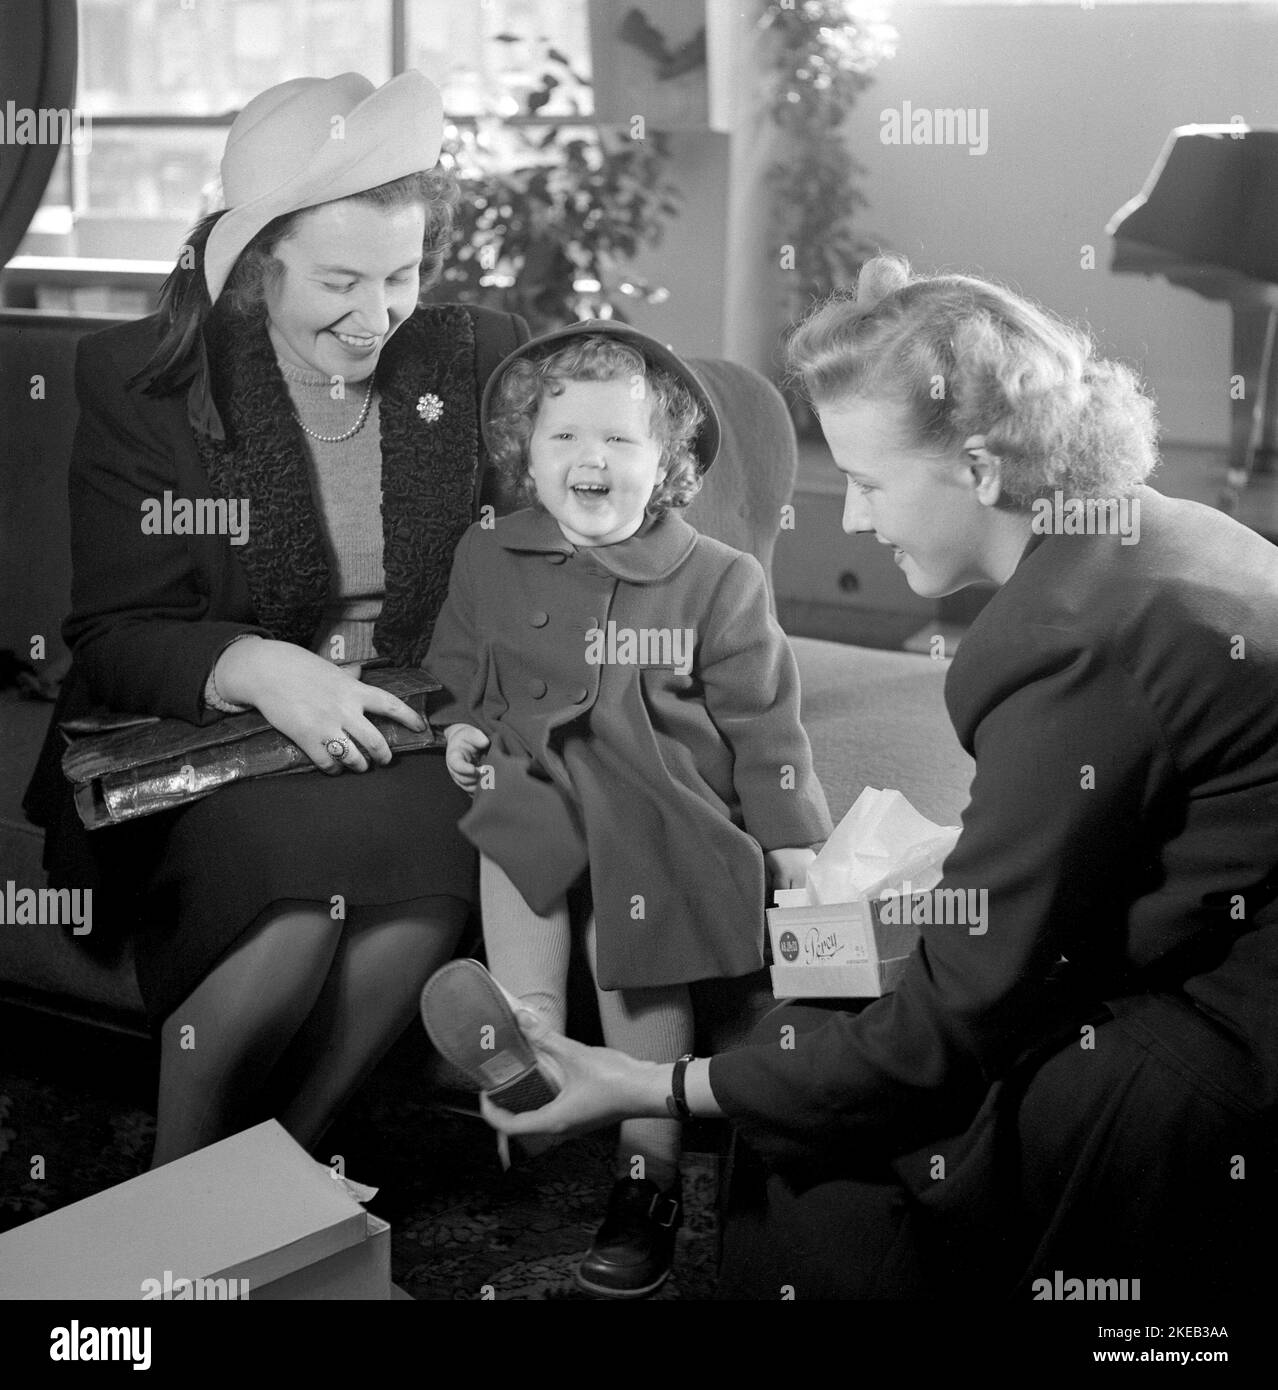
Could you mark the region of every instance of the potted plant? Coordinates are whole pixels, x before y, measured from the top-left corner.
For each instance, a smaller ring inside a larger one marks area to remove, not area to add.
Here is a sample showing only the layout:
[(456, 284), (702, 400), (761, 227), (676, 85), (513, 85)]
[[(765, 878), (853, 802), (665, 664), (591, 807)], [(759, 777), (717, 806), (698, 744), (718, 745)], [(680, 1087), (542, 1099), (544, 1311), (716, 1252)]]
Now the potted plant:
[[(765, 78), (760, 98), (781, 135), (783, 152), (768, 168), (767, 183), (772, 196), (771, 263), (781, 269), (783, 306), (788, 322), (800, 318), (812, 303), (853, 282), (864, 260), (878, 248), (859, 231), (858, 215), (868, 204), (860, 186), (866, 171), (851, 152), (844, 125), (858, 97), (872, 82), (873, 68), (895, 52), (896, 31), (882, 20), (879, 5), (862, 0), (767, 0), (756, 23)], [(804, 428), (813, 423), (805, 405), (795, 401), (796, 423)]]
[[(657, 245), (667, 224), (679, 211), (681, 194), (668, 177), (669, 155), (660, 134), (641, 139), (591, 126), (586, 112), (589, 84), (557, 49), (546, 46), (541, 76), (524, 101), (523, 121), (511, 124), (492, 111), (468, 123), (449, 126), (444, 151), (462, 189), (456, 250), (445, 269), (438, 292), (442, 298), (493, 305), (523, 315), (535, 333), (588, 317), (624, 317), (628, 302), (661, 303), (667, 292), (633, 273), (631, 262), (640, 249)], [(567, 110), (552, 118), (541, 113), (553, 102)], [(500, 35), (499, 41), (514, 42), (513, 35)]]

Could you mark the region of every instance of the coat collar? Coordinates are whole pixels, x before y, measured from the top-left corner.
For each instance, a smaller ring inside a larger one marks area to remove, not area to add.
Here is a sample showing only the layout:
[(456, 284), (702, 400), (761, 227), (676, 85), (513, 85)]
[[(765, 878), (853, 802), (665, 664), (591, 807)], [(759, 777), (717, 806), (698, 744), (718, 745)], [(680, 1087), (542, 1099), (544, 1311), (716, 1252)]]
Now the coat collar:
[[(455, 544), (473, 518), (479, 455), (475, 333), (470, 313), (462, 306), (429, 306), (414, 313), (389, 340), (377, 369), (381, 431), (381, 487), (385, 600), (373, 633), (377, 653), (403, 665), (423, 658), (447, 587)], [(229, 499), (248, 499), (251, 523), (248, 543), (238, 549), (259, 623), (279, 639), (312, 647), (328, 599), (331, 579), (301, 431), (264, 324), (216, 321), (207, 330), (212, 389), (226, 434), (223, 440), (196, 430), (196, 444), (214, 490)]]
[(612, 545), (596, 547), (576, 547), (564, 537), (556, 521), (543, 507), (535, 506), (511, 514), (496, 522), (496, 538), (505, 549), (519, 552), (577, 554), (586, 562), (622, 581), (639, 584), (665, 580), (686, 561), (696, 544), (698, 532), (678, 515), (670, 511), (658, 517), (649, 516), (633, 537)]

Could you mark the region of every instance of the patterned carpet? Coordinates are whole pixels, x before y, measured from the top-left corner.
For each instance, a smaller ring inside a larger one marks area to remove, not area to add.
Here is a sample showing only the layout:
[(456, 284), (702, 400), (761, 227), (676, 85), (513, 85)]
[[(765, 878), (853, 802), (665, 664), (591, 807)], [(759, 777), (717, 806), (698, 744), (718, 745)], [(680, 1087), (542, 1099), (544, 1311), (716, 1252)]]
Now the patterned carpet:
[[(573, 1140), (502, 1173), (492, 1132), (478, 1119), (438, 1109), (422, 1079), (433, 1063), (420, 1030), (412, 1030), (394, 1051), (323, 1143), (319, 1158), (342, 1154), (348, 1175), (381, 1189), (369, 1208), (392, 1224), (392, 1279), (416, 1299), (584, 1300), (571, 1273), (600, 1219), (610, 1183), (610, 1139), (604, 1134)], [(148, 1044), (0, 1007), (0, 1232), (135, 1176), (146, 1169), (155, 1129), (150, 1104), (155, 1064)], [(685, 1222), (679, 1236), (675, 1269), (658, 1300), (708, 1299), (713, 1295), (716, 1253), (714, 1197), (718, 1159), (709, 1153), (690, 1153), (684, 1158)], [(44, 1177), (31, 1177), (35, 1156), (44, 1157)]]

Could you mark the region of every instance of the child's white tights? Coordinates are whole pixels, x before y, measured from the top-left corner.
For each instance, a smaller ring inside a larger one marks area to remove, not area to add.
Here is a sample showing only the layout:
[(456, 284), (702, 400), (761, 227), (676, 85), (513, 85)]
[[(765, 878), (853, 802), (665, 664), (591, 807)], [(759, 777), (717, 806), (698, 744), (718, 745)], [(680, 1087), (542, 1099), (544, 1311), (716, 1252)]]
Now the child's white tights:
[[(481, 856), (480, 883), (485, 945), (490, 970), (503, 987), (540, 1013), (560, 1032), (565, 1030), (567, 978), (572, 939), (567, 905), (562, 903), (544, 917), (534, 913), (499, 865)], [(606, 1044), (644, 1061), (673, 1062), (693, 1046), (693, 1019), (689, 991), (685, 985), (623, 990), (599, 990), (597, 980), (595, 921), (592, 915), (582, 930)], [(665, 1190), (678, 1173), (681, 1127), (675, 1120), (639, 1119), (622, 1122), (616, 1160), (616, 1177), (649, 1177)]]

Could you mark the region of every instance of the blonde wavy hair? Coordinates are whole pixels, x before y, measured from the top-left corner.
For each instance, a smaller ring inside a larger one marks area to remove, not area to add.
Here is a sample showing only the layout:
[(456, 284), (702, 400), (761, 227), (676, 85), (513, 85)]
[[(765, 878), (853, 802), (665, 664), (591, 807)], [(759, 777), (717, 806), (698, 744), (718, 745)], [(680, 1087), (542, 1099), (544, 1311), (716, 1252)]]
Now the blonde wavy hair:
[(1097, 357), (1090, 336), (999, 285), (961, 275), (915, 276), (901, 257), (879, 256), (864, 264), (854, 291), (821, 303), (793, 332), (786, 347), (790, 370), (816, 408), (847, 398), (888, 398), (906, 405), (917, 444), (930, 452), (949, 453), (972, 435), (984, 435), (986, 449), (1001, 459), (1003, 490), (1012, 505), (1024, 507), (1058, 489), (1081, 498), (1123, 495), (1145, 481), (1157, 464), (1155, 405), (1133, 372), (1121, 363)]

